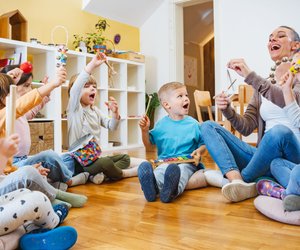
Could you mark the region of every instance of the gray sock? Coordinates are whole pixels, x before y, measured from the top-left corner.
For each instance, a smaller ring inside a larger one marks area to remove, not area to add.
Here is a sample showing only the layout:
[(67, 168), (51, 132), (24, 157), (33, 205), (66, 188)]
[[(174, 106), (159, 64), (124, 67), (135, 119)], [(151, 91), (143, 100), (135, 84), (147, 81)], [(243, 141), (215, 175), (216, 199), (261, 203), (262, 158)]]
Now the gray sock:
[(60, 190), (65, 191), (67, 190), (68, 186), (66, 183), (60, 182), (53, 182), (55, 183), (50, 183), (53, 187)]
[(62, 191), (61, 190), (57, 190), (56, 200), (57, 199), (70, 203), (72, 206), (73, 207), (81, 207), (86, 203), (87, 199), (87, 197), (83, 195), (76, 194)]
[(300, 196), (296, 195), (287, 195), (283, 200), (283, 206), (286, 211), (295, 211), (300, 210)]
[(75, 176), (74, 175), (71, 179), (71, 183), (70, 186), (73, 186), (85, 184), (87, 182), (89, 175), (89, 173), (87, 172), (83, 172), (79, 174)]

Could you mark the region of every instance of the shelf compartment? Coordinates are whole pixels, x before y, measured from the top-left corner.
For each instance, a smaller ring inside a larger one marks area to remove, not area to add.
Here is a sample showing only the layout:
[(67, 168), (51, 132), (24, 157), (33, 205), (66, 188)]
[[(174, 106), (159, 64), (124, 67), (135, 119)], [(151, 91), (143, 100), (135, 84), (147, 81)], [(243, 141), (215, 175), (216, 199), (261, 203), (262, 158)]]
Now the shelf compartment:
[(131, 120), (131, 119), (127, 121), (128, 123), (127, 129), (128, 139), (128, 143), (127, 141), (128, 146), (135, 145), (140, 145), (142, 144), (141, 137), (141, 132), (138, 123), (139, 123), (139, 119)]
[(127, 90), (130, 91), (144, 91), (145, 87), (145, 70), (144, 65), (128, 64), (127, 67)]
[[(109, 143), (113, 143), (113, 147), (124, 146), (128, 145), (127, 144), (126, 142), (127, 142), (126, 138), (127, 138), (126, 124), (126, 120), (121, 120), (119, 125), (117, 129), (113, 131), (109, 130), (108, 133), (108, 142), (107, 147), (111, 144)], [(125, 132), (126, 130), (126, 134)]]
[(127, 107), (127, 117), (139, 117), (143, 115), (145, 110), (145, 98), (144, 93), (140, 93), (130, 92), (131, 93), (127, 93), (127, 98), (128, 102)]
[(126, 92), (118, 91), (108, 91), (108, 98), (110, 97), (114, 97), (116, 100), (118, 104), (120, 116), (123, 118), (127, 116), (127, 114), (126, 105), (124, 105), (127, 101), (127, 99)]

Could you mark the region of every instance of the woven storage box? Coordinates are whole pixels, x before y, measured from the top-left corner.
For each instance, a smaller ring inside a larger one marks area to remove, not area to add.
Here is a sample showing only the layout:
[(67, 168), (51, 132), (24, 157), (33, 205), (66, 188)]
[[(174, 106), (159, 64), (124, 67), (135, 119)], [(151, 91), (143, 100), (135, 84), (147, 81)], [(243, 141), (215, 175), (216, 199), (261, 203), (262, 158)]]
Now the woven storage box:
[(31, 146), (30, 155), (36, 154), (42, 151), (50, 149), (54, 149), (54, 123), (51, 121), (47, 121), (45, 122), (30, 122), (31, 142)]

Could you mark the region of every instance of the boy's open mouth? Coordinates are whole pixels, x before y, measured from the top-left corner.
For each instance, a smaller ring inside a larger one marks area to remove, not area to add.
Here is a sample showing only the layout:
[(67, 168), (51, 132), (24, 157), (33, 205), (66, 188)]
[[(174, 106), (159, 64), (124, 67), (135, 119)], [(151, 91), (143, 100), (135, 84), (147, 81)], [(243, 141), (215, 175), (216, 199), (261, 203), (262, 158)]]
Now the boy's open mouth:
[(189, 105), (188, 103), (184, 105), (183, 106), (184, 109), (188, 109)]

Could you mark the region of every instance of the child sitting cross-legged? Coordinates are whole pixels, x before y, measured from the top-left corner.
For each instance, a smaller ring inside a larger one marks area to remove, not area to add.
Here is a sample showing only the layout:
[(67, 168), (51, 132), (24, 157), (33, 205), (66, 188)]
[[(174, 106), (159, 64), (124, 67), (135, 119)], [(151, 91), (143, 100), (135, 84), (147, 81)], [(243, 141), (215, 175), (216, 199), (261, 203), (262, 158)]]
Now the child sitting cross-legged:
[[(142, 162), (138, 169), (138, 177), (146, 200), (150, 202), (155, 201), (158, 194), (160, 195), (160, 200), (165, 203), (171, 202), (184, 191), (191, 176), (198, 170), (204, 168), (203, 164), (199, 163), (201, 156), (205, 149), (200, 130), (200, 124), (194, 119), (187, 115), (189, 110), (190, 102), (185, 85), (177, 82), (171, 82), (162, 86), (158, 92), (159, 99), (161, 104), (168, 114), (156, 123), (155, 128), (149, 131), (150, 121), (146, 115), (138, 122), (142, 132), (142, 139), (146, 149), (152, 149), (156, 144), (158, 155), (158, 159), (172, 158), (182, 156), (193, 156), (195, 159), (195, 163), (189, 163), (171, 164), (165, 163), (158, 166), (154, 171), (150, 162)], [(207, 185), (204, 178), (202, 186)]]
[[(25, 188), (21, 188), (0, 196), (0, 249), (6, 250), (11, 249), (16, 249), (21, 235), (20, 247), (25, 250), (30, 249), (66, 249), (74, 245), (77, 239), (77, 233), (75, 229), (71, 227), (64, 227), (56, 228), (63, 222), (67, 215), (69, 210), (68, 206), (63, 203), (52, 206), (48, 197), (44, 194), (38, 191), (32, 191)], [(7, 138), (0, 138), (0, 171), (6, 164), (8, 158), (15, 154), (18, 150), (19, 138), (17, 134), (14, 134)]]

